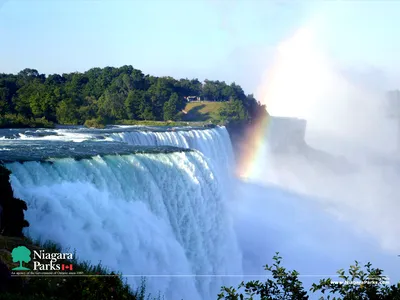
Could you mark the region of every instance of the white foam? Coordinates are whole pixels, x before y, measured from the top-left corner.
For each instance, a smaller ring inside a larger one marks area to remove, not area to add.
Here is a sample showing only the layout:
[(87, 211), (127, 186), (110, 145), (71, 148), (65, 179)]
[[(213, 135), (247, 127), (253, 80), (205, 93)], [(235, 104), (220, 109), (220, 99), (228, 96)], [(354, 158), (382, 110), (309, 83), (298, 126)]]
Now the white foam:
[[(140, 283), (140, 275), (154, 275), (148, 279), (147, 287), (154, 296), (159, 291), (169, 299), (214, 299), (221, 285), (230, 283), (219, 277), (193, 277), (193, 275), (241, 275), (241, 256), (237, 245), (232, 223), (227, 213), (225, 200), (221, 185), (205, 159), (199, 152), (99, 157), (77, 161), (70, 159), (59, 159), (52, 164), (35, 162), (13, 163), (6, 165), (12, 172), (11, 181), (16, 197), (23, 199), (29, 204), (26, 216), (31, 225), (28, 233), (35, 238), (48, 239), (77, 250), (78, 257), (96, 263), (101, 260), (103, 264), (126, 275), (135, 275), (138, 277), (128, 277), (128, 282), (137, 287)], [(168, 275), (189, 275), (181, 277), (172, 277)]]

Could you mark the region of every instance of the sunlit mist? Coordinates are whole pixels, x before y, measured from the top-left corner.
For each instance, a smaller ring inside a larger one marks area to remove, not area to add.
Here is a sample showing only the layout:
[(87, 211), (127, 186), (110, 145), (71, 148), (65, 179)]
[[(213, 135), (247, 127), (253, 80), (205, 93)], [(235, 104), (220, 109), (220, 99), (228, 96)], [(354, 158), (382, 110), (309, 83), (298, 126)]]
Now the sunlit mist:
[[(385, 91), (361, 82), (356, 83), (346, 76), (339, 61), (332, 56), (319, 37), (324, 33), (315, 31), (316, 26), (309, 25), (301, 28), (277, 47), (272, 67), (267, 69), (259, 90), (260, 99), (272, 116), (306, 119), (307, 124), (304, 139), (304, 146), (300, 146), (295, 152), (285, 153), (272, 153), (268, 146), (273, 136), (278, 136), (289, 144), (293, 142), (288, 128), (280, 128), (272, 118), (252, 134), (251, 139), (256, 141), (251, 153), (241, 160), (241, 173), (254, 181), (277, 185), (315, 198), (323, 204), (324, 210), (328, 211), (339, 220), (345, 220), (351, 223), (355, 230), (369, 234), (386, 251), (400, 251), (400, 243), (398, 239), (400, 232), (396, 213), (400, 208), (398, 201), (400, 190), (395, 183), (400, 180), (398, 156), (396, 154), (397, 125), (395, 120), (388, 118), (388, 113), (385, 109)], [(273, 134), (278, 129), (279, 134)]]
[(268, 68), (259, 89), (262, 103), (266, 105), (269, 113), (276, 116), (296, 117), (306, 119), (308, 123), (307, 128), (315, 130), (324, 131), (365, 142), (365, 136), (382, 135), (376, 132), (377, 122), (382, 122), (383, 115), (382, 104), (384, 92), (373, 90), (353, 84), (341, 74), (340, 65), (326, 54), (326, 50), (318, 40), (318, 33), (310, 26), (305, 26), (296, 31), (292, 36), (282, 42), (277, 48), (272, 68)]

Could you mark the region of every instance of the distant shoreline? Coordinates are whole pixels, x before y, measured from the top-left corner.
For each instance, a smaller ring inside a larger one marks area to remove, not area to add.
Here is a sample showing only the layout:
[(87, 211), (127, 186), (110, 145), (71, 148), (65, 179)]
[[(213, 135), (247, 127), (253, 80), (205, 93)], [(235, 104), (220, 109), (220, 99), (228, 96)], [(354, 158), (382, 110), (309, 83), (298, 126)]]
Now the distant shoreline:
[[(104, 128), (107, 126), (146, 126), (169, 127), (186, 127), (184, 126), (192, 127), (190, 126), (197, 127), (209, 127), (207, 126), (213, 127), (218, 125), (211, 122), (199, 121), (153, 121), (137, 120), (139, 121), (133, 120), (124, 120), (115, 123), (101, 124), (88, 124), (80, 125), (56, 124), (52, 123), (47, 126), (41, 126), (44, 124), (36, 124), (29, 126), (30, 125), (10, 126), (4, 126), (0, 127), (0, 129), (30, 129), (28, 128), (37, 129), (55, 129), (72, 126), (82, 126), (88, 128), (94, 128), (99, 129)], [(217, 124), (222, 125), (224, 124)]]

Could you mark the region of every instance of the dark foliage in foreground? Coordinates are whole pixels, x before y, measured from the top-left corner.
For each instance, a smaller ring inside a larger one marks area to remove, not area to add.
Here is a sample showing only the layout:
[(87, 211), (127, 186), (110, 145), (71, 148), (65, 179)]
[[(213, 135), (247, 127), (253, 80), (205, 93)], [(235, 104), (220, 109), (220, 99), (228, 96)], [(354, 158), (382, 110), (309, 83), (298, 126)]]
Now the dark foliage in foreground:
[(93, 265), (85, 261), (78, 261), (77, 259), (61, 261), (59, 263), (72, 263), (75, 272), (83, 272), (85, 277), (71, 277), (67, 276), (59, 277), (18, 277), (4, 276), (4, 272), (9, 271), (16, 264), (12, 262), (10, 250), (17, 245), (24, 245), (30, 249), (34, 250), (44, 249), (50, 253), (62, 252), (59, 246), (51, 242), (47, 242), (42, 245), (27, 238), (20, 238), (4, 237), (0, 236), (0, 246), (3, 250), (0, 251), (0, 298), (5, 300), (14, 299), (36, 300), (43, 299), (88, 299), (92, 300), (103, 299), (124, 299), (131, 300), (162, 299), (161, 295), (155, 298), (150, 295), (147, 295), (145, 287), (146, 281), (143, 277), (141, 286), (135, 291), (130, 288), (122, 278), (120, 274), (114, 272), (99, 264)]
[[(25, 202), (19, 199), (14, 198), (12, 189), (9, 181), (10, 171), (0, 165), (0, 188), (1, 192), (0, 199), (0, 299), (10, 300), (15, 299), (33, 300), (44, 299), (91, 299), (95, 300), (100, 299), (123, 299), (138, 300), (151, 299), (149, 294), (146, 298), (145, 282), (143, 278), (142, 285), (136, 291), (132, 291), (128, 285), (123, 280), (121, 275), (105, 268), (101, 264), (93, 265), (85, 261), (77, 261), (75, 254), (73, 260), (60, 260), (59, 263), (72, 264), (75, 272), (83, 272), (84, 277), (73, 277), (69, 276), (57, 277), (47, 277), (11, 276), (11, 269), (16, 266), (11, 254), (13, 249), (19, 246), (24, 246), (31, 250), (38, 251), (42, 249), (50, 253), (61, 253), (61, 247), (53, 243), (49, 242), (42, 244), (38, 241), (35, 242), (28, 238), (24, 237), (22, 232), (22, 228), (30, 225), (24, 218), (24, 212), (27, 208)], [(33, 266), (32, 260), (29, 264), (31, 270)]]
[(302, 283), (299, 279), (299, 274), (295, 271), (289, 271), (281, 266), (281, 258), (278, 252), (273, 258), (275, 262), (272, 266), (266, 265), (265, 270), (269, 271), (272, 275), (272, 279), (269, 279), (264, 282), (256, 281), (242, 282), (236, 289), (233, 287), (222, 287), (221, 292), (218, 296), (218, 300), (251, 300), (255, 299), (266, 300), (293, 300), (322, 299), (365, 300), (369, 299), (380, 300), (396, 300), (400, 299), (400, 283), (393, 285), (389, 285), (385, 276), (383, 276), (383, 270), (372, 268), (370, 263), (366, 264), (363, 269), (356, 260), (354, 265), (350, 266), (347, 275), (343, 269), (338, 271), (339, 278), (336, 282), (329, 278), (313, 284), (310, 290), (313, 294), (311, 297), (304, 288)]

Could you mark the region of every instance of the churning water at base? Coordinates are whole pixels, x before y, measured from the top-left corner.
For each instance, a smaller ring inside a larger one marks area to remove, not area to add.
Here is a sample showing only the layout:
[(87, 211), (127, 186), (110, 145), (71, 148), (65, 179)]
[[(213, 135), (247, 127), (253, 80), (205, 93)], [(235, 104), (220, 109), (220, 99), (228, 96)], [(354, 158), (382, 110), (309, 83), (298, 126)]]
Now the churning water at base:
[(16, 196), (28, 202), (26, 216), (31, 224), (28, 235), (45, 240), (51, 240), (77, 250), (78, 257), (96, 263), (101, 260), (104, 265), (129, 276), (127, 281), (135, 286), (140, 285), (141, 276), (149, 275), (147, 287), (154, 295), (159, 291), (168, 299), (211, 299), (215, 297), (223, 281), (216, 277), (193, 277), (193, 275), (241, 275), (241, 259), (231, 221), (225, 210), (225, 200), (218, 180), (202, 155), (196, 151), (165, 154), (144, 154), (97, 157), (77, 161), (73, 159), (59, 159), (52, 163), (40, 162), (11, 163), (6, 165), (12, 172), (11, 181)]

